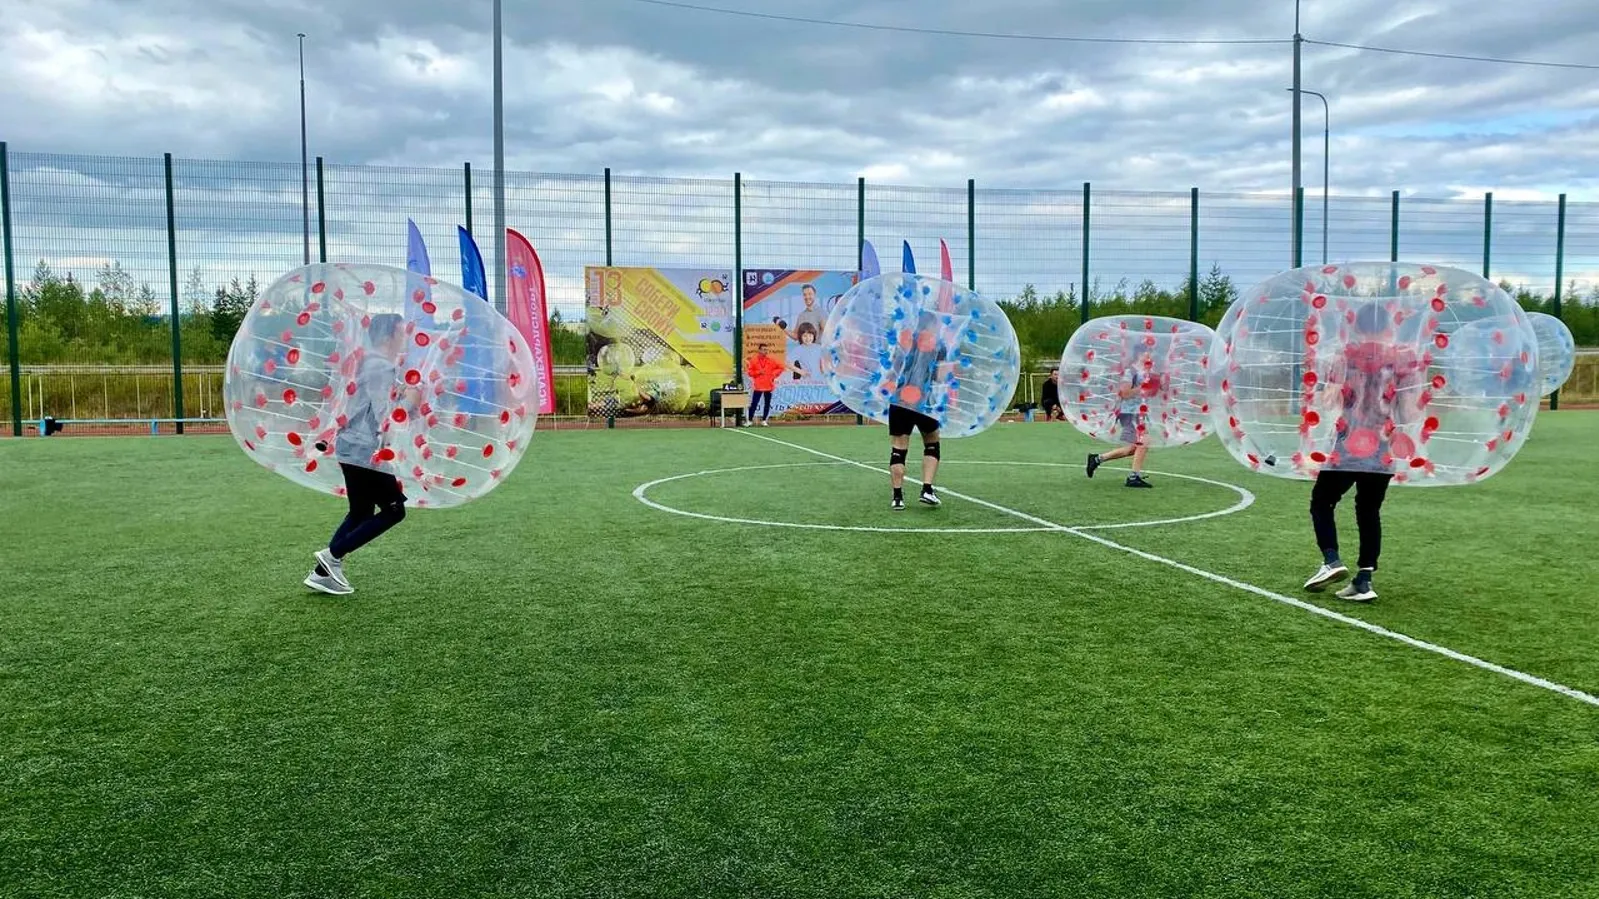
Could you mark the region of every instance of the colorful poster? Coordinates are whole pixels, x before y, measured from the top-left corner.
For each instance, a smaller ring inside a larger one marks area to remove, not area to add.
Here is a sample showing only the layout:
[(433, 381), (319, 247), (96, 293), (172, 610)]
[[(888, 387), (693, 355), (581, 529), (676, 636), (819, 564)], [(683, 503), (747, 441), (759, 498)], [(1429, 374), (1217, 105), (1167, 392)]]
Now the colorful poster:
[(721, 270), (586, 266), (585, 290), (588, 333), (589, 413), (596, 416), (632, 416), (658, 414), (707, 413), (711, 391), (735, 380), (734, 344), (736, 316), (731, 271)]
[(541, 263), (531, 243), (517, 231), (508, 228), (506, 232), (508, 304), (507, 317), (528, 342), (534, 360), (538, 401), (538, 414), (545, 415), (555, 413), (555, 398), (552, 350), (544, 280)]
[(763, 349), (789, 369), (779, 379), (772, 397), (772, 415), (790, 411), (801, 414), (837, 414), (849, 411), (835, 400), (820, 372), (822, 334), (829, 311), (861, 279), (855, 271), (773, 270), (744, 270), (742, 281), (745, 364)]

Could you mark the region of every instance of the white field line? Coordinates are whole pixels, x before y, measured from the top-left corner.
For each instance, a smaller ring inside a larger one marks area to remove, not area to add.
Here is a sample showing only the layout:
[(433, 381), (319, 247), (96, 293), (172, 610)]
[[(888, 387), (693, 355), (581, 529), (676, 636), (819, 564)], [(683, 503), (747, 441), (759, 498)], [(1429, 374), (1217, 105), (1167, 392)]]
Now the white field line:
[[(1390, 639), (1577, 700), (1599, 708), (1599, 697), (1588, 693), (1388, 629), (1384, 627), (1244, 582), (1124, 545), (1078, 528), (1057, 524), (1027, 513), (944, 488), (939, 488), (940, 494), (954, 497), (1025, 520), (1052, 531), (1058, 531), (1202, 578), (1278, 602)], [(869, 471), (886, 474), (885, 469), (765, 435), (740, 430), (735, 433), (798, 450), (835, 461), (844, 462)], [(906, 481), (920, 485), (920, 481), (907, 475)]]

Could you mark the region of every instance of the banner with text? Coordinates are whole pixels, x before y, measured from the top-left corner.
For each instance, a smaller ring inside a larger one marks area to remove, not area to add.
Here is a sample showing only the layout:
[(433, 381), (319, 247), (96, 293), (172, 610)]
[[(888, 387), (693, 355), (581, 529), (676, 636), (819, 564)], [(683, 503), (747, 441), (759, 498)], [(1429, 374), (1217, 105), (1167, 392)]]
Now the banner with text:
[(598, 417), (707, 412), (712, 391), (735, 378), (734, 345), (736, 312), (730, 271), (725, 270), (590, 266), (585, 268), (589, 413)]
[(766, 353), (790, 368), (778, 381), (772, 397), (772, 415), (789, 411), (798, 414), (838, 414), (850, 411), (835, 400), (820, 371), (823, 330), (828, 314), (846, 292), (859, 281), (859, 272), (845, 271), (745, 269), (742, 276), (743, 328), (743, 356), (747, 364), (764, 345)]

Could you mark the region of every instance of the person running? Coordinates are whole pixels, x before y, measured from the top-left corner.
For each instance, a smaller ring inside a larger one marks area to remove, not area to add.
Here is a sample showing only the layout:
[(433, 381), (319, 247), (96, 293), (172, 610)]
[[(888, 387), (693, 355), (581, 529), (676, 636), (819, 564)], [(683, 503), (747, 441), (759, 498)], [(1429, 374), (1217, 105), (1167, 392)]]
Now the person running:
[[(347, 595), (355, 591), (343, 570), (343, 561), (352, 553), (370, 543), (405, 520), (406, 497), (396, 476), (374, 466), (385, 441), (380, 427), (394, 401), (393, 392), (397, 383), (397, 363), (404, 351), (405, 339), (401, 316), (394, 314), (373, 315), (367, 334), (372, 348), (360, 361), (345, 425), (336, 432), (333, 452), (343, 475), (349, 510), (325, 547), (314, 552), (315, 565), (303, 582), (309, 588), (332, 595)], [(412, 386), (400, 394), (399, 400), (413, 410), (420, 405), (420, 392)]]
[(1147, 439), (1147, 416), (1145, 412), (1143, 393), (1159, 386), (1154, 376), (1143, 374), (1150, 357), (1146, 355), (1131, 369), (1127, 378), (1118, 387), (1119, 404), (1117, 418), (1122, 446), (1103, 454), (1093, 453), (1087, 457), (1086, 474), (1091, 479), (1099, 467), (1106, 462), (1131, 456), (1133, 460), (1131, 472), (1124, 483), (1129, 488), (1153, 488), (1152, 484), (1143, 476), (1143, 468), (1148, 450)]

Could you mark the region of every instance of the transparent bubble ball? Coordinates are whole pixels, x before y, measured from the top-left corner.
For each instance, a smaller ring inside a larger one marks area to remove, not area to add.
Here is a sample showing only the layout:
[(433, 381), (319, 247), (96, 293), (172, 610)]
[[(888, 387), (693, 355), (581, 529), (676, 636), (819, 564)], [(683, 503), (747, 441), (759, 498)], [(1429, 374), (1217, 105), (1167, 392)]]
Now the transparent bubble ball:
[(1073, 333), (1060, 357), (1060, 399), (1067, 418), (1081, 433), (1112, 444), (1140, 442), (1150, 447), (1172, 447), (1196, 443), (1212, 433), (1208, 381), (1209, 358), (1215, 333), (1204, 324), (1160, 316), (1125, 315), (1092, 319)]
[(1233, 457), (1252, 470), (1290, 478), (1312, 478), (1324, 470), (1387, 473), (1401, 486), (1445, 486), (1475, 483), (1504, 469), (1526, 441), (1538, 408), (1538, 345), (1530, 319), (1501, 288), (1469, 271), (1441, 266), (1383, 262), (1303, 267), (1284, 272), (1247, 291), (1231, 306), (1215, 330), (1209, 377), (1212, 413), (1218, 435)]
[(961, 437), (979, 434), (997, 421), (1012, 401), (1020, 375), (1020, 350), (1016, 334), (1000, 306), (982, 295), (937, 278), (912, 273), (892, 272), (861, 281), (844, 294), (831, 311), (823, 330), (822, 365), (824, 380), (839, 401), (864, 417), (886, 423), (891, 405), (928, 415), (939, 423), (942, 436)]
[(252, 460), (300, 485), (342, 497), (345, 492), (341, 463), (395, 475), (413, 508), (448, 508), (481, 497), (503, 482), (524, 456), (536, 422), (535, 370), (530, 349), (511, 323), (480, 298), (458, 287), (387, 265), (321, 264), (300, 267), (277, 280), (253, 303), (231, 345), (223, 384), (229, 430)]

